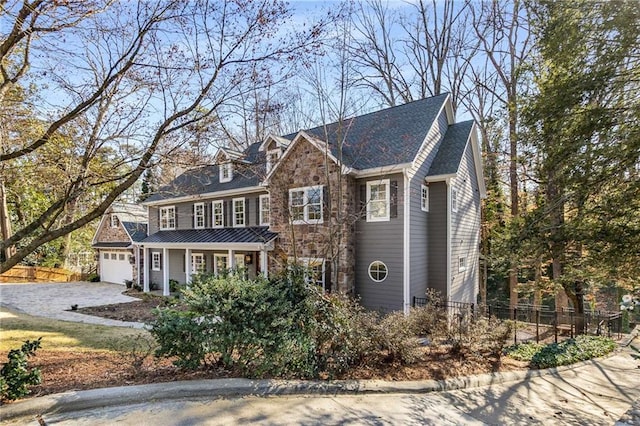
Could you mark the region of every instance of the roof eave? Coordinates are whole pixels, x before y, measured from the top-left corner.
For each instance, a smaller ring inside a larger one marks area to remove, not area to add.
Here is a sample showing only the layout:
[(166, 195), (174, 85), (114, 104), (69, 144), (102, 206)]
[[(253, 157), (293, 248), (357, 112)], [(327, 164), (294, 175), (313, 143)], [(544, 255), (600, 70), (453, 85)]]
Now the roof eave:
[(258, 185), (256, 186), (244, 187), (233, 189), (192, 195), (168, 198), (160, 200), (142, 202), (141, 204), (148, 207), (153, 206), (176, 203), (185, 202), (209, 198), (230, 196), (248, 193), (261, 192), (265, 191), (264, 186)]
[(357, 178), (363, 178), (376, 176), (383, 175), (387, 175), (395, 173), (401, 173), (412, 166), (412, 163), (399, 163), (401, 164), (396, 164), (359, 170), (352, 170), (351, 174)]
[(457, 177), (457, 173), (451, 173), (447, 174), (443, 174), (430, 176), (426, 176), (424, 181), (428, 183), (433, 182), (437, 182), (444, 181)]

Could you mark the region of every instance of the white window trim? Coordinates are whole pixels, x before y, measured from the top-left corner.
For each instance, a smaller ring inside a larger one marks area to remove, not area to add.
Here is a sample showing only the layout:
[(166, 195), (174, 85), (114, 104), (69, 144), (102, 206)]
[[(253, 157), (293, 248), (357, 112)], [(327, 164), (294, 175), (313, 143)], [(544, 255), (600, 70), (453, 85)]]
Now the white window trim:
[[(220, 183), (225, 183), (230, 182), (233, 178), (233, 164), (230, 162), (226, 162), (228, 163), (223, 163), (219, 165), (219, 179)], [(224, 176), (225, 172), (225, 170), (229, 172), (227, 177)]]
[[(372, 222), (389, 221), (390, 219), (390, 180), (388, 179), (384, 179), (382, 180), (372, 181), (368, 181), (366, 188), (367, 212), (367, 222)], [(372, 217), (371, 215), (372, 211), (371, 206), (371, 185), (386, 185), (386, 216), (382, 217)]]
[[(193, 217), (194, 223), (193, 222), (194, 229), (201, 229), (205, 228), (206, 222), (205, 208), (205, 204), (202, 202), (198, 202), (200, 203), (194, 203), (193, 207), (194, 215)], [(202, 225), (198, 225), (198, 221), (199, 217), (202, 221)], [(198, 214), (198, 207), (202, 208), (200, 214)]]
[[(161, 269), (161, 265), (160, 252), (152, 252), (152, 261), (151, 263), (153, 272), (154, 271), (160, 271)], [(156, 265), (157, 262), (157, 267)]]
[(458, 210), (458, 193), (457, 189), (453, 188), (451, 190), (451, 211), (453, 212), (457, 212)]
[[(203, 253), (192, 253), (191, 256), (191, 274), (197, 274), (205, 271), (206, 269), (206, 261), (205, 257)], [(202, 260), (201, 263), (202, 268), (200, 270), (196, 269), (196, 260), (198, 257)]]
[(424, 185), (421, 185), (421, 210), (425, 212), (429, 212), (429, 187)]
[(223, 271), (219, 271), (218, 266), (218, 260), (219, 258), (223, 258), (225, 259), (225, 263), (227, 266), (227, 270), (229, 266), (229, 261), (228, 256), (227, 254), (215, 253), (213, 258), (214, 260), (214, 274), (218, 275)]
[[(295, 225), (302, 224), (318, 224), (324, 222), (324, 208), (323, 204), (324, 198), (324, 188), (322, 185), (312, 186), (305, 187), (293, 188), (289, 190), (289, 207), (291, 210), (292, 204), (292, 192), (303, 192), (303, 219), (293, 220), (292, 218), (291, 223)], [(309, 200), (308, 191), (316, 191), (318, 190), (320, 191), (320, 217), (316, 219), (309, 219)]]
[[(234, 198), (232, 201), (233, 227), (244, 227), (246, 223), (246, 212), (245, 199), (246, 198), (243, 197), (239, 198)], [(238, 223), (237, 221), (236, 206), (236, 202), (241, 202), (242, 208), (242, 223)]]
[[(321, 280), (320, 280), (323, 291), (326, 291), (326, 262), (324, 258), (298, 258), (298, 264), (302, 266), (306, 269), (314, 265), (321, 265)], [(307, 282), (311, 284), (320, 285), (316, 280), (311, 281), (308, 275), (308, 271), (305, 270), (304, 277)], [(290, 262), (293, 262), (293, 259), (290, 259)]]
[[(224, 206), (224, 201), (222, 200), (215, 200), (217, 201), (212, 201), (212, 212), (211, 210), (212, 218), (212, 228), (223, 228), (224, 226), (224, 219), (225, 215)], [(221, 222), (218, 226), (216, 223), (216, 205), (220, 205), (220, 216)]]
[[(266, 169), (267, 173), (274, 167), (276, 163), (280, 158), (282, 152), (280, 148), (276, 148), (274, 149), (268, 150), (266, 154)], [(271, 158), (274, 153), (276, 157), (276, 162), (272, 162)]]
[(466, 271), (466, 257), (462, 256), (458, 258), (458, 272), (462, 272)]
[[(368, 275), (371, 280), (378, 283), (386, 280), (389, 274), (389, 269), (387, 265), (383, 262), (379, 260), (374, 260), (374, 261), (370, 263), (367, 269)], [(371, 271), (371, 267), (372, 267), (374, 263), (379, 263), (385, 266), (386, 272), (385, 277), (382, 279), (375, 279), (372, 274)]]
[[(159, 226), (159, 230), (174, 230), (176, 227), (176, 211), (175, 206), (166, 206), (160, 208)], [(173, 226), (170, 226), (170, 218), (168, 214), (169, 211), (173, 211), (172, 217), (173, 221)], [(163, 212), (167, 212), (166, 222), (166, 226), (163, 226)]]
[(110, 217), (110, 227), (113, 228), (117, 228), (119, 225), (119, 220), (116, 214), (111, 214)]
[(270, 196), (269, 194), (259, 195), (259, 222), (261, 226), (269, 226), (270, 224), (270, 220), (265, 220), (263, 213), (264, 200), (268, 200), (267, 201), (269, 205), (269, 218), (267, 219), (270, 219)]

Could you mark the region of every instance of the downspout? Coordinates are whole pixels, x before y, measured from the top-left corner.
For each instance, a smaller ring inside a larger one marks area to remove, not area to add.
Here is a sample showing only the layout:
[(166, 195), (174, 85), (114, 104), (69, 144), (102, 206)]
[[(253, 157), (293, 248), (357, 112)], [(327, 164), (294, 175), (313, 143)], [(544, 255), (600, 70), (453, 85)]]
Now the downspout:
[(451, 201), (451, 178), (447, 178), (446, 181), (447, 192), (446, 203), (447, 203), (446, 210), (447, 225), (446, 226), (446, 290), (447, 288), (445, 299), (445, 301), (449, 301), (451, 298), (452, 274), (451, 267), (451, 257), (452, 253), (451, 244), (452, 237), (451, 236), (452, 232), (451, 227), (452, 222)]
[(404, 181), (403, 226), (404, 235), (403, 242), (403, 310), (406, 316), (409, 314), (411, 304), (410, 303), (410, 216), (411, 209), (410, 184), (410, 179), (408, 169), (403, 170)]

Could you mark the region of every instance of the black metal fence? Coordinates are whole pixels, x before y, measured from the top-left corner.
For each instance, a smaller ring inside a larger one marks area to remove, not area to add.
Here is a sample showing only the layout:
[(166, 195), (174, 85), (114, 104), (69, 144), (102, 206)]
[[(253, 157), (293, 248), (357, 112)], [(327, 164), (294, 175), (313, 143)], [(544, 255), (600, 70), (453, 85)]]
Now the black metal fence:
[[(583, 313), (575, 313), (571, 308), (560, 311), (551, 310), (544, 306), (528, 305), (521, 304), (511, 309), (508, 305), (494, 304), (481, 305), (470, 303), (450, 301), (433, 301), (435, 309), (446, 309), (450, 314), (460, 319), (469, 318), (473, 320), (483, 317), (515, 321), (514, 342), (532, 340), (537, 342), (553, 337), (555, 342), (558, 342), (559, 337), (566, 336), (573, 338), (576, 334), (587, 334), (611, 336), (617, 334), (619, 339), (622, 332), (622, 316), (620, 312), (595, 311), (587, 311)], [(429, 302), (428, 298), (413, 297), (413, 307), (426, 306)]]

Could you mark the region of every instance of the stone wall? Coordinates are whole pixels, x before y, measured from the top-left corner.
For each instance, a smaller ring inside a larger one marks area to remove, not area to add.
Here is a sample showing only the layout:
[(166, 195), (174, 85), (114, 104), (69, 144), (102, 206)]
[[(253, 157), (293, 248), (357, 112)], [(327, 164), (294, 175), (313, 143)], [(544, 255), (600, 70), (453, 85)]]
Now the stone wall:
[(102, 223), (100, 228), (98, 231), (96, 241), (99, 242), (130, 242), (130, 238), (124, 229), (123, 225), (120, 223), (118, 227), (111, 227), (110, 214), (106, 214), (105, 219)]
[[(281, 269), (290, 258), (325, 258), (325, 283), (330, 283), (332, 291), (352, 292), (354, 287), (356, 202), (356, 186), (354, 177), (341, 174), (339, 166), (321, 150), (305, 140), (300, 140), (275, 171), (269, 182), (271, 217), (271, 230), (278, 233), (275, 250), (270, 254), (270, 269)], [(324, 185), (323, 223), (298, 224), (292, 225), (290, 221), (289, 202), (289, 190), (295, 188)]]

